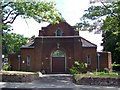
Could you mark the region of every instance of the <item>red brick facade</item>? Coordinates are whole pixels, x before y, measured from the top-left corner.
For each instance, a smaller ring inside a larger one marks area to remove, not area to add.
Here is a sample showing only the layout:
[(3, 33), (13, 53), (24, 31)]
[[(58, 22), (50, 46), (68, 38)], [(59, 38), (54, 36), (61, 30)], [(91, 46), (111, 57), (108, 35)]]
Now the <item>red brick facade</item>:
[[(96, 48), (97, 50), (97, 46), (94, 44), (79, 36), (79, 32), (75, 31), (75, 29), (67, 23), (66, 22), (62, 22), (58, 24), (51, 24), (46, 27), (43, 27), (42, 30), (39, 31), (39, 36), (35, 38), (34, 42), (31, 45), (22, 47), (21, 46), (20, 70), (31, 71), (40, 71), (43, 69), (48, 73), (64, 73), (69, 72), (69, 70), (72, 66), (74, 61), (77, 60), (81, 60), (79, 61), (87, 63), (89, 64), (87, 69), (91, 71), (94, 70), (96, 70), (98, 67), (98, 58)], [(104, 57), (106, 58), (106, 65), (103, 67), (109, 67), (108, 64), (108, 57)], [(59, 52), (63, 52), (62, 53), (60, 57), (56, 56), (54, 56), (54, 54), (57, 55), (57, 53), (60, 54)]]
[(100, 53), (100, 70), (104, 70), (104, 68), (108, 68), (110, 71), (112, 69), (111, 64), (112, 64), (111, 53), (109, 52), (98, 52), (99, 55)]

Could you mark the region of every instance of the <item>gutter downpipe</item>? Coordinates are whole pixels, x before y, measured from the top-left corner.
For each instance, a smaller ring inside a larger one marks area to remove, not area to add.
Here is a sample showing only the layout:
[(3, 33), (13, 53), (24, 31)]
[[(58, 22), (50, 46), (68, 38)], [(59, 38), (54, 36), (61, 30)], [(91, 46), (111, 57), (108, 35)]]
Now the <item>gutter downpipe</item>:
[(21, 67), (20, 66), (20, 55), (18, 55), (18, 69), (19, 71)]
[(100, 71), (100, 54), (99, 53), (97, 54), (98, 58), (98, 71)]

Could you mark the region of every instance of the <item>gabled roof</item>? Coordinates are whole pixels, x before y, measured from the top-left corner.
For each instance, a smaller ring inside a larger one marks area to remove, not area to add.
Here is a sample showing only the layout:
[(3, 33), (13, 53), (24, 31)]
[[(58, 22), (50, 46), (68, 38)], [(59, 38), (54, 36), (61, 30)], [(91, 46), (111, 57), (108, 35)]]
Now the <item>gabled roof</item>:
[(31, 41), (27, 43), (26, 46), (33, 46), (34, 45), (34, 41)]
[(70, 24), (65, 21), (64, 22), (60, 22), (55, 24), (50, 24), (46, 27), (43, 28), (48, 28), (48, 27), (56, 25), (56, 26), (60, 25), (64, 24), (62, 25), (67, 25), (72, 28), (74, 29), (74, 27), (70, 25)]
[[(95, 47), (96, 49), (97, 45), (94, 44), (87, 40), (82, 37), (78, 36), (61, 36), (57, 37), (53, 36), (43, 36), (45, 37), (42, 36), (40, 37), (36, 37), (39, 38), (57, 38), (55, 39), (62, 38), (80, 38), (81, 39), (82, 47)], [(21, 48), (34, 48), (34, 42), (32, 41), (33, 42), (29, 42), (26, 46), (22, 46)]]
[(34, 48), (34, 41), (32, 41), (28, 42), (25, 46), (19, 47), (22, 48)]
[(52, 24), (47, 25), (49, 26), (44, 27), (43, 26), (41, 30), (39, 30), (39, 36), (57, 36), (55, 32), (57, 31), (55, 30), (61, 30), (62, 32), (62, 34), (60, 35), (65, 36), (71, 36), (78, 35), (78, 32), (74, 30), (76, 29), (72, 26), (71, 26), (66, 22), (58, 22), (60, 23)]
[(85, 39), (81, 37), (82, 47), (96, 47), (98, 46)]

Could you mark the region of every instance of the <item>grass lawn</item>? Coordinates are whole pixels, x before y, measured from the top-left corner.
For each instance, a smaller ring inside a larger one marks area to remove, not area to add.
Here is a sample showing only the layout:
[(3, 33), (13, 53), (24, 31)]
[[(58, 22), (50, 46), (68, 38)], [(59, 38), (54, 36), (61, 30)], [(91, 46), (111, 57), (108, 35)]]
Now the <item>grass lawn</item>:
[(19, 75), (26, 74), (36, 74), (38, 72), (31, 72), (19, 71), (0, 71), (0, 74), (15, 74)]
[(118, 73), (110, 72), (111, 73), (99, 72), (89, 73), (89, 72), (85, 74), (76, 74), (75, 73), (74, 78), (76, 81), (80, 79), (81, 78), (85, 78), (89, 77), (94, 78), (120, 78), (120, 74), (119, 76)]

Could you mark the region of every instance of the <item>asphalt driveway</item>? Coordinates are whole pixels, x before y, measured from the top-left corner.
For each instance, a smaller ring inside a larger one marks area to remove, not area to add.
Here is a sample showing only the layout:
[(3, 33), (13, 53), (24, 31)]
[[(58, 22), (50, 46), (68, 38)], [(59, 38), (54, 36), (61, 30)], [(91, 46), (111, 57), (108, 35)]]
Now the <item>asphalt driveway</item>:
[(77, 85), (73, 83), (71, 77), (73, 76), (69, 74), (47, 74), (45, 75), (41, 75), (39, 78), (39, 80), (36, 80), (32, 82), (26, 83), (18, 83), (4, 82), (0, 82), (0, 88), (3, 90), (120, 90), (120, 87), (104, 86), (97, 86), (81, 85)]

